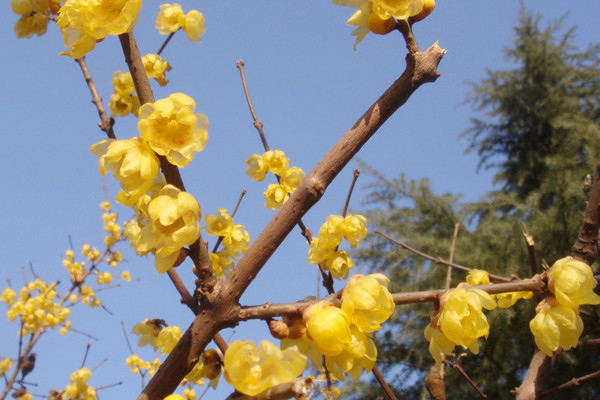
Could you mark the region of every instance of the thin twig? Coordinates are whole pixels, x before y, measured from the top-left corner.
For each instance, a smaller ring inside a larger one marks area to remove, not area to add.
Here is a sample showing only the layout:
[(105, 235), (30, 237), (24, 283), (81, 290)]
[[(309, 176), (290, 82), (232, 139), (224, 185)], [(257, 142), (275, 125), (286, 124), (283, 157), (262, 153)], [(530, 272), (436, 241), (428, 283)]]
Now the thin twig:
[(574, 386), (578, 386), (582, 383), (588, 380), (600, 377), (600, 370), (595, 372), (591, 373), (578, 378), (574, 378), (569, 381), (555, 387), (542, 392), (541, 396), (543, 397), (548, 396), (566, 389), (570, 388)]
[(539, 273), (538, 261), (535, 246), (535, 242), (533, 236), (529, 233), (524, 225), (523, 226), (522, 231), (526, 244), (529, 257), (531, 273), (535, 275)]
[(386, 381), (383, 376), (380, 372), (376, 365), (375, 367), (374, 365), (372, 372), (378, 382), (382, 388), (387, 397), (391, 400), (397, 400), (397, 399), (391, 388)]
[(481, 398), (486, 399), (487, 399), (487, 395), (484, 394), (478, 387), (475, 383), (464, 370), (460, 365), (447, 360), (443, 360), (444, 363), (450, 366), (460, 372), (476, 391), (477, 391)]
[[(244, 189), (240, 194), (240, 195), (234, 208), (231, 214), (231, 218), (234, 218), (240, 205), (243, 198), (246, 194), (248, 192)], [(224, 238), (223, 236), (219, 236), (213, 248), (212, 253), (216, 253), (220, 244), (221, 244)]]
[(156, 54), (158, 55), (162, 55), (161, 54), (171, 39), (177, 31), (173, 32), (171, 32), (167, 37), (159, 49)]
[(355, 169), (353, 174), (353, 178), (348, 192), (344, 206), (342, 213), (342, 216), (345, 217), (348, 209), (351, 196), (352, 195), (355, 184), (360, 174), (360, 170), (359, 169)]
[(92, 77), (85, 61), (85, 57), (74, 59), (79, 65), (89, 89), (92, 96), (92, 102), (96, 106), (101, 122), (98, 124), (101, 130), (105, 132), (109, 138), (115, 139), (116, 137), (113, 130), (114, 119), (108, 117), (103, 106), (101, 97), (99, 95)]
[(130, 354), (134, 354), (131, 344), (129, 340), (127, 332), (123, 321), (121, 319), (121, 325), (125, 340), (130, 352)]
[(239, 69), (243, 87), (246, 99), (253, 119), (253, 123), (258, 132), (262, 142), (265, 151), (269, 151), (269, 147), (265, 136), (263, 130), (263, 124), (257, 117), (250, 98), (249, 93), (246, 82), (244, 71), (244, 61), (240, 59), (236, 64), (236, 67)]
[(85, 365), (86, 360), (89, 353), (89, 348), (90, 350), (91, 344), (89, 343), (87, 343), (85, 353), (84, 351), (84, 355), (80, 369), (81, 367), (82, 369)]
[[(422, 257), (432, 261), (436, 264), (441, 264), (458, 269), (463, 271), (468, 272), (472, 270), (472, 268), (465, 267), (461, 265), (446, 261), (440, 258), (436, 258), (421, 252), (401, 242), (394, 239), (380, 231), (377, 230), (374, 232), (380, 235), (389, 240)], [(496, 275), (492, 274), (489, 274), (490, 279), (505, 282), (510, 282), (511, 279)]]

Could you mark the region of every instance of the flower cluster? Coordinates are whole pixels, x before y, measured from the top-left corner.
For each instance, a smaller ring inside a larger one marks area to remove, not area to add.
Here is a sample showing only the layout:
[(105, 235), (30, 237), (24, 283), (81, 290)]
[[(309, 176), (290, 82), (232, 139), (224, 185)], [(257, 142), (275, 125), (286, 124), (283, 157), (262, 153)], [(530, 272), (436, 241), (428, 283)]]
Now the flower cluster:
[[(113, 116), (125, 117), (131, 114), (138, 116), (139, 112), (140, 102), (135, 89), (131, 74), (128, 72), (117, 71), (113, 74), (112, 83), (114, 91), (108, 104)], [(165, 86), (168, 82), (165, 75), (167, 71), (171, 70), (171, 66), (159, 54), (147, 54), (141, 58), (148, 78), (152, 78), (156, 80), (160, 86)]]
[(347, 240), (352, 248), (357, 247), (361, 240), (365, 238), (368, 232), (366, 225), (366, 218), (361, 215), (352, 215), (342, 216), (330, 215), (321, 227), (319, 231), (319, 236), (312, 239), (308, 256), (308, 262), (312, 264), (318, 264), (323, 263), (323, 267), (330, 272), (335, 279), (346, 279), (349, 271), (355, 265), (346, 251), (337, 249), (344, 237)]
[(13, 321), (19, 316), (23, 326), (23, 335), (35, 332), (46, 327), (55, 328), (64, 323), (70, 314), (70, 309), (63, 307), (55, 289), (55, 284), (48, 284), (38, 278), (29, 283), (20, 290), (18, 296), (14, 290), (10, 288), (5, 288), (0, 296), (0, 300), (5, 302), (8, 308), (6, 315), (9, 320)]
[(92, 373), (89, 369), (84, 367), (72, 373), (70, 377), (70, 384), (66, 386), (65, 390), (64, 392), (68, 399), (85, 400), (96, 400), (96, 389), (88, 385), (87, 381), (88, 382), (91, 377)]
[(216, 215), (206, 214), (205, 221), (207, 225), (205, 229), (208, 234), (223, 238), (224, 249), (210, 255), (211, 262), (216, 276), (223, 278), (232, 266), (234, 261), (247, 250), (250, 242), (250, 237), (248, 232), (244, 229), (245, 225), (236, 225), (226, 209), (219, 208)]
[[(156, 153), (165, 157), (171, 163), (179, 167), (184, 167), (193, 159), (195, 152), (203, 150), (208, 138), (208, 119), (204, 114), (194, 113), (196, 104), (192, 98), (182, 93), (175, 93), (168, 97), (140, 107), (138, 127), (141, 136), (126, 140), (106, 139), (92, 146), (90, 151), (99, 157), (99, 171), (103, 175), (110, 170), (122, 189), (115, 197), (119, 203), (134, 208), (137, 218), (129, 222), (123, 232), (138, 254), (155, 254), (155, 265), (158, 271), (162, 273), (170, 269), (177, 261), (181, 248), (196, 241), (200, 235), (200, 206), (192, 195), (166, 183), (159, 171), (160, 161)], [(161, 64), (155, 57), (152, 65)]]
[(548, 287), (553, 296), (548, 297), (539, 303), (536, 309), (536, 316), (529, 322), (530, 329), (535, 337), (535, 341), (540, 350), (549, 356), (560, 347), (564, 349), (569, 349), (576, 346), (583, 329), (583, 323), (579, 315), (579, 306), (587, 304), (600, 305), (600, 297), (592, 291), (597, 284), (590, 267), (586, 264), (571, 257), (565, 257), (555, 262), (548, 272)]
[(162, 35), (173, 33), (181, 28), (192, 42), (201, 42), (200, 37), (205, 33), (205, 23), (203, 14), (196, 10), (191, 10), (186, 14), (184, 14), (181, 5), (175, 3), (173, 4), (163, 4), (160, 6), (160, 10), (156, 18), (155, 28), (159, 30)]
[(274, 386), (291, 381), (303, 372), (306, 366), (306, 358), (293, 346), (282, 351), (272, 343), (265, 340), (261, 341), (257, 348), (252, 341), (240, 340), (230, 344), (224, 356), (225, 379), (240, 392), (249, 396), (254, 396)]
[(333, 0), (333, 4), (357, 8), (357, 10), (350, 18), (346, 24), (357, 27), (351, 34), (357, 37), (354, 46), (355, 51), (359, 42), (363, 40), (367, 33), (372, 32), (378, 34), (386, 34), (394, 30), (396, 26), (396, 20), (404, 20), (408, 19), (411, 23), (422, 20), (430, 14), (435, 7), (435, 0)]
[(246, 173), (252, 180), (263, 181), (268, 171), (278, 176), (279, 184), (270, 184), (263, 195), (266, 201), (265, 206), (270, 209), (279, 209), (289, 199), (289, 195), (295, 191), (305, 174), (299, 167), (289, 167), (290, 162), (283, 151), (279, 150), (270, 150), (262, 154), (254, 154), (244, 162), (249, 166), (246, 169)]
[(18, 38), (30, 38), (34, 35), (41, 36), (47, 31), (47, 25), (49, 20), (57, 15), (60, 8), (60, 4), (62, 0), (12, 0), (10, 4), (13, 12), (20, 16), (19, 20), (15, 23), (14, 32)]
[(388, 289), (389, 279), (381, 274), (366, 275), (353, 275), (342, 292), (340, 308), (331, 303), (322, 301), (308, 307), (303, 313), (301, 318), (286, 317), (283, 321), (287, 329), (280, 329), (282, 348), (296, 347), (309, 358), (316, 368), (322, 369), (322, 357), (325, 356), (325, 366), (338, 380), (344, 380), (345, 373), (355, 380), (359, 378), (363, 371), (371, 372), (377, 357), (377, 350), (371, 337), (372, 333), (381, 328), (381, 324), (389, 318), (394, 311), (395, 305)]
[(448, 291), (442, 295), (439, 301), (439, 310), (432, 316), (431, 323), (427, 325), (424, 331), (425, 338), (430, 342), (428, 350), (438, 365), (442, 360), (441, 353), (448, 355), (453, 355), (454, 346), (459, 345), (475, 353), (479, 352), (478, 338), (487, 337), (489, 333), (489, 325), (486, 317), (483, 313), (483, 309), (491, 310), (496, 308), (496, 302), (489, 294), (481, 290), (468, 287), (466, 283), (462, 283), (456, 288)]
[(4, 376), (12, 367), (13, 363), (12, 360), (6, 357), (0, 359), (0, 377)]
[(142, 2), (141, 0), (109, 0), (99, 1), (77, 0), (67, 0), (58, 13), (57, 24), (60, 28), (64, 39), (64, 45), (69, 48), (59, 54), (75, 58), (80, 58), (93, 49), (96, 43), (109, 35), (117, 35), (129, 32), (135, 27)]

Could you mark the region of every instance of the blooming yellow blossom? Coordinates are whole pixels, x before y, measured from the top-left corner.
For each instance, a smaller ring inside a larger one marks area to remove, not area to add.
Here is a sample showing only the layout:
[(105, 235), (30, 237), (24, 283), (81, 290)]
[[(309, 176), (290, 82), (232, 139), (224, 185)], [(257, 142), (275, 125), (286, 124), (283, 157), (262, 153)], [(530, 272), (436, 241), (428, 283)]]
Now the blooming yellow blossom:
[(361, 215), (347, 215), (344, 219), (345, 230), (344, 231), (344, 236), (349, 243), (352, 248), (357, 247), (362, 239), (364, 239), (367, 235), (368, 231), (365, 225), (367, 221), (365, 217)]
[(352, 340), (346, 346), (340, 354), (333, 356), (325, 357), (325, 363), (329, 371), (339, 380), (344, 381), (344, 371), (354, 380), (358, 380), (362, 374), (363, 370), (367, 373), (371, 372), (375, 364), (377, 356), (377, 349), (372, 339), (355, 326), (351, 325)]
[(0, 360), (0, 377), (4, 376), (11, 368), (12, 366), (12, 362), (9, 358), (5, 357)]
[(161, 34), (168, 34), (176, 31), (183, 26), (185, 20), (185, 16), (180, 4), (175, 3), (173, 4), (161, 4), (159, 12), (156, 18), (155, 28), (159, 30)]
[(384, 274), (373, 274), (365, 276), (357, 274), (352, 276), (343, 290), (341, 300), (341, 308), (349, 315), (351, 322), (359, 328), (363, 333), (370, 333), (380, 329), (382, 323), (388, 319), (392, 314), (395, 308), (395, 304), (391, 295), (388, 289), (389, 280)]
[(165, 86), (168, 82), (165, 76), (166, 71), (171, 71), (171, 66), (160, 55), (156, 54), (147, 54), (142, 57), (142, 61), (148, 78), (154, 78), (158, 82), (160, 86)]
[(195, 42), (201, 42), (200, 38), (205, 32), (205, 22), (204, 17), (202, 13), (196, 10), (190, 10), (185, 16), (184, 22), (182, 28), (188, 37), (190, 41)]
[(158, 347), (156, 342), (158, 335), (162, 329), (165, 321), (154, 319), (146, 319), (134, 325), (131, 332), (135, 334), (140, 336), (138, 340), (138, 346), (143, 347), (147, 345), (152, 345), (155, 351)]
[(325, 269), (331, 272), (332, 277), (336, 279), (346, 279), (348, 275), (350, 269), (354, 268), (354, 264), (352, 259), (347, 252), (342, 250), (337, 250), (331, 257), (326, 259), (324, 265)]
[(173, 164), (179, 167), (184, 167), (193, 159), (195, 152), (200, 151), (204, 148), (208, 139), (208, 129), (209, 125), (207, 116), (199, 113), (193, 114), (197, 104), (192, 98), (182, 93), (173, 93), (168, 98), (160, 99), (153, 103), (147, 103), (140, 106), (138, 128), (142, 137), (156, 153), (164, 156)]
[(513, 306), (520, 299), (529, 299), (533, 297), (533, 292), (529, 291), (520, 291), (516, 292), (501, 293), (496, 295), (498, 307), (503, 308), (509, 308)]
[(306, 333), (309, 338), (315, 342), (320, 353), (326, 356), (334, 356), (340, 354), (352, 340), (352, 334), (350, 328), (350, 318), (346, 312), (339, 308), (335, 307), (331, 304), (326, 302), (319, 302), (309, 307), (304, 311), (303, 316), (306, 327)]
[(308, 263), (314, 264), (318, 264), (330, 258), (332, 258), (335, 252), (335, 245), (331, 247), (331, 243), (325, 239), (327, 238), (313, 237), (311, 241), (308, 256)]
[(469, 286), (473, 286), (484, 285), (490, 284), (489, 273), (486, 271), (474, 269), (467, 274), (466, 281)]
[(117, 196), (116, 200), (123, 205), (130, 206), (136, 203), (138, 199), (150, 189), (156, 176), (159, 172), (159, 161), (157, 156), (145, 142), (139, 136), (128, 140), (122, 140), (106, 139), (90, 147), (91, 152), (99, 157), (99, 169), (101, 174), (104, 175), (109, 171), (113, 173), (114, 178), (120, 183), (122, 189)]
[(231, 231), (224, 238), (223, 243), (229, 255), (236, 261), (238, 256), (246, 252), (249, 246), (250, 241), (250, 237), (249, 233), (245, 230), (243, 225), (235, 225)]
[(334, 248), (338, 246), (341, 242), (344, 236), (346, 229), (345, 221), (344, 217), (335, 215), (329, 215), (326, 220), (324, 224), (320, 228), (319, 233), (319, 237), (321, 241), (320, 245), (325, 246), (330, 248)]
[(268, 166), (268, 170), (273, 173), (280, 176), (284, 175), (288, 167), (290, 162), (283, 151), (279, 150), (269, 150), (263, 154), (264, 163)]
[(14, 26), (14, 30), (18, 38), (29, 38), (34, 35), (41, 36), (46, 32), (49, 19), (47, 15), (50, 5), (49, 0), (12, 0), (10, 4), (13, 12), (21, 16)]
[(437, 364), (441, 364), (442, 360), (441, 353), (450, 356), (454, 356), (453, 350), (457, 344), (448, 339), (437, 327), (432, 327), (432, 324), (428, 324), (425, 328), (424, 332), (424, 336), (429, 343), (429, 351), (432, 356)]
[[(496, 308), (496, 303), (489, 294), (481, 290), (469, 288), (465, 283), (461, 283), (457, 288), (447, 291), (440, 299), (440, 310), (432, 319), (431, 323), (425, 331), (425, 336), (430, 342), (430, 351), (436, 362), (440, 362), (439, 350), (446, 354), (451, 354), (451, 349), (448, 341), (468, 349), (477, 354), (479, 350), (478, 339), (483, 336), (487, 338), (489, 331), (489, 325), (487, 319), (483, 313), (484, 308), (490, 310)], [(440, 333), (448, 340), (441, 338)]]
[(139, 374), (141, 369), (149, 370), (151, 367), (150, 363), (141, 359), (137, 354), (131, 354), (126, 360), (126, 365), (131, 369), (133, 374)]
[(280, 182), (281, 186), (290, 193), (294, 192), (300, 183), (303, 178), (305, 177), (305, 173), (298, 167), (289, 167), (282, 176)]
[(207, 225), (205, 231), (209, 234), (215, 236), (226, 236), (230, 234), (234, 227), (233, 219), (228, 213), (227, 209), (221, 208), (217, 208), (217, 215), (205, 214), (205, 222)]
[(257, 154), (252, 154), (245, 162), (248, 166), (245, 171), (248, 176), (252, 179), (258, 181), (263, 181), (268, 171), (268, 166), (265, 161), (263, 155)]
[(575, 260), (571, 257), (565, 257), (555, 262), (548, 272), (548, 288), (555, 296), (557, 301), (561, 304), (569, 307), (576, 308), (584, 304), (591, 304), (596, 305), (600, 304), (600, 297), (592, 291), (597, 284), (590, 267), (583, 262)]
[(575, 347), (583, 330), (583, 323), (579, 314), (579, 310), (562, 304), (553, 297), (548, 297), (540, 302), (536, 308), (536, 316), (529, 322), (530, 329), (534, 336), (536, 344), (542, 352), (549, 356), (560, 347), (566, 350)]
[(306, 358), (294, 347), (281, 350), (269, 341), (263, 340), (256, 348), (253, 342), (243, 340), (231, 343), (224, 357), (225, 379), (240, 392), (250, 396), (254, 396), (274, 386), (291, 381), (301, 374), (306, 366)]
[(16, 292), (11, 288), (8, 287), (3, 290), (1, 297), (0, 295), (0, 301), (4, 301), (5, 302), (7, 306), (9, 306), (13, 304), (16, 298)]
[(200, 227), (199, 222), (201, 211), (197, 201), (191, 194), (180, 190), (172, 185), (165, 185), (160, 191), (157, 196), (150, 201), (147, 207), (149, 222), (140, 229), (139, 240), (136, 244), (136, 249), (142, 252), (153, 252), (155, 256), (155, 265), (159, 273), (163, 273), (170, 269), (177, 259), (181, 248), (185, 245), (190, 245), (198, 239), (200, 234)]
[(182, 335), (181, 331), (179, 326), (167, 326), (159, 332), (155, 342), (156, 346), (161, 350), (161, 354), (169, 354), (178, 342)]
[(74, 58), (80, 58), (95, 47), (96, 41), (104, 38), (109, 35), (117, 35), (129, 32), (135, 27), (142, 0), (106, 0), (100, 1), (78, 0), (67, 0), (60, 10), (57, 19), (57, 25), (61, 30), (65, 45), (69, 49), (59, 53)]
[(223, 278), (231, 268), (233, 265), (233, 261), (231, 261), (229, 257), (229, 253), (225, 250), (226, 251), (220, 251), (216, 253), (210, 253), (209, 255), (215, 275), (220, 278)]
[(289, 194), (287, 190), (283, 186), (279, 184), (269, 184), (266, 191), (263, 194), (265, 200), (265, 204), (266, 208), (271, 209), (280, 209), (285, 203), (289, 198)]
[(103, 273), (99, 273), (97, 278), (97, 282), (99, 285), (102, 284), (110, 284), (112, 281), (112, 276), (109, 272), (105, 272)]
[(129, 271), (123, 271), (121, 274), (120, 278), (123, 280), (127, 281), (131, 281), (131, 275)]

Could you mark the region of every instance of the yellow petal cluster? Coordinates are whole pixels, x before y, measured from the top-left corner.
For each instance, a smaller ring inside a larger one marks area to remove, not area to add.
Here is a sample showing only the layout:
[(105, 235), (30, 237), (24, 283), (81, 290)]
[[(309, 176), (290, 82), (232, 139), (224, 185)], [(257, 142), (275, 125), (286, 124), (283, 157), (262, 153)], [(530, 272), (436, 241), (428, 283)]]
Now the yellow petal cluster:
[(169, 34), (175, 32), (180, 28), (184, 30), (190, 40), (194, 42), (201, 42), (200, 37), (205, 33), (205, 22), (203, 14), (196, 10), (191, 10), (185, 15), (180, 4), (174, 3), (172, 4), (162, 4), (156, 18), (155, 28), (159, 30), (161, 34)]
[(351, 341), (352, 337), (350, 326), (351, 321), (349, 315), (343, 310), (334, 306), (330, 303), (324, 302), (319, 302), (309, 307), (304, 311), (303, 316), (306, 327), (306, 334), (316, 345), (319, 352), (326, 356), (334, 356), (340, 354)]
[(96, 400), (96, 391), (93, 387), (89, 386), (87, 382), (91, 378), (92, 372), (87, 368), (81, 368), (71, 374), (70, 379), (70, 384), (66, 386), (65, 391), (66, 396), (70, 399), (83, 400)]
[(203, 114), (194, 112), (196, 104), (192, 98), (182, 93), (173, 93), (168, 98), (160, 99), (153, 103), (146, 103), (140, 107), (138, 128), (142, 137), (155, 152), (166, 157), (169, 162), (179, 167), (185, 167), (193, 158), (196, 152), (203, 150), (208, 139), (208, 118)]
[(9, 358), (5, 357), (4, 356), (1, 360), (0, 358), (0, 377), (4, 376), (12, 367), (12, 362)]
[(171, 70), (170, 64), (166, 61), (158, 54), (147, 54), (142, 57), (142, 61), (148, 78), (153, 78), (157, 81), (160, 86), (165, 86), (168, 82), (165, 75), (166, 72)]
[(428, 2), (427, 15), (432, 12), (435, 3), (430, 0), (333, 0), (333, 4), (356, 8), (358, 8), (346, 23), (349, 25), (358, 27), (351, 34), (357, 37), (354, 46), (355, 51), (359, 42), (363, 40), (367, 33), (372, 32), (379, 34), (385, 34), (391, 32), (394, 28), (395, 20), (403, 20), (415, 16), (419, 16), (422, 20), (426, 15), (422, 16), (424, 7), (424, 3)]
[(557, 301), (561, 304), (568, 307), (576, 308), (581, 305), (588, 304), (596, 305), (600, 304), (600, 297), (593, 290), (597, 284), (590, 267), (583, 262), (575, 260), (571, 257), (565, 257), (555, 262), (548, 272), (548, 288), (555, 296)]
[(583, 330), (583, 323), (579, 314), (579, 310), (562, 304), (555, 297), (548, 297), (540, 302), (536, 309), (536, 316), (529, 322), (530, 329), (534, 336), (536, 344), (542, 352), (549, 356), (560, 347), (566, 350), (575, 347)]
[(135, 27), (142, 2), (141, 0), (67, 0), (58, 13), (57, 23), (63, 36), (65, 46), (69, 48), (59, 54), (75, 58), (80, 58), (93, 49), (97, 41), (103, 39), (109, 35), (117, 35), (129, 32)]
[(120, 184), (122, 189), (118, 194), (116, 198), (117, 202), (126, 206), (131, 206), (137, 203), (141, 196), (145, 194), (152, 186), (155, 178), (159, 171), (159, 160), (148, 144), (139, 137), (126, 140), (122, 140), (106, 139), (90, 147), (93, 154), (99, 157), (99, 168), (100, 172), (103, 176), (108, 172), (112, 172), (114, 177)]
[(184, 245), (190, 245), (198, 239), (200, 234), (200, 228), (199, 221), (201, 213), (199, 204), (191, 194), (180, 190), (172, 185), (165, 185), (159, 192), (157, 196), (151, 199), (147, 206), (148, 222), (141, 227), (138, 238), (134, 243), (137, 250), (143, 253), (151, 252), (155, 253), (155, 265), (159, 273), (163, 273), (170, 269), (176, 261), (180, 251)]
[[(520, 299), (530, 299), (533, 295), (533, 293), (529, 291), (520, 291), (516, 292), (508, 292), (490, 296), (498, 301), (497, 302), (498, 307), (503, 308), (510, 308)], [(469, 286), (473, 286), (486, 285), (490, 284), (489, 273), (486, 271), (474, 269), (467, 274), (466, 281)]]
[(353, 380), (358, 380), (365, 370), (368, 374), (373, 368), (377, 358), (377, 349), (371, 337), (364, 333), (354, 325), (350, 325), (351, 335), (351, 341), (345, 347), (341, 353), (335, 356), (325, 357), (325, 363), (328, 370), (339, 380), (344, 381), (344, 372), (348, 374)]
[(357, 274), (351, 277), (343, 291), (341, 299), (341, 308), (349, 315), (351, 322), (359, 328), (363, 333), (370, 333), (380, 329), (382, 323), (388, 319), (392, 314), (395, 308), (395, 304), (391, 295), (388, 289), (389, 280), (384, 274), (373, 274), (365, 276)]
[(237, 260), (238, 256), (246, 252), (249, 246), (250, 240), (249, 233), (245, 230), (243, 225), (236, 225), (226, 209), (219, 208), (216, 215), (206, 214), (205, 221), (207, 225), (205, 229), (207, 233), (214, 236), (218, 236), (223, 238), (224, 249), (216, 253), (211, 253), (210, 256), (215, 274), (219, 277), (223, 277), (233, 264), (232, 260)]
[[(479, 350), (478, 338), (487, 337), (489, 333), (489, 325), (487, 319), (483, 313), (483, 309), (491, 310), (496, 308), (496, 303), (490, 295), (482, 290), (470, 288), (463, 282), (457, 288), (447, 291), (440, 299), (440, 310), (432, 319), (430, 324), (425, 331), (425, 336), (430, 342), (430, 352), (437, 363), (442, 362), (438, 349), (446, 354), (451, 355), (450, 342), (468, 349), (477, 354)], [(440, 332), (431, 332), (437, 330)]]
[(330, 215), (321, 227), (319, 231), (319, 236), (314, 238), (311, 242), (308, 257), (308, 263), (317, 264), (323, 263), (323, 267), (331, 272), (332, 276), (336, 279), (346, 279), (348, 275), (349, 270), (353, 268), (353, 262), (347, 252), (342, 250), (336, 250), (344, 238), (348, 241), (351, 247), (357, 247), (361, 240), (365, 238), (368, 232), (366, 225), (366, 218), (361, 215), (347, 215), (346, 217)]
[(285, 203), (289, 198), (289, 194), (287, 190), (283, 186), (279, 184), (269, 184), (266, 191), (263, 194), (265, 201), (265, 207), (269, 209), (280, 209)]
[(490, 284), (489, 273), (486, 271), (476, 269), (472, 269), (467, 275), (466, 280), (468, 286), (474, 286), (485, 285)]
[(47, 31), (47, 25), (51, 15), (56, 15), (56, 10), (50, 6), (55, 3), (48, 0), (12, 0), (10, 5), (14, 13), (18, 14), (20, 16), (19, 20), (15, 23), (14, 30), (15, 33), (18, 38), (30, 38), (34, 35), (41, 36)]
[(242, 340), (230, 344), (224, 356), (225, 379), (240, 392), (249, 396), (254, 396), (274, 386), (291, 381), (303, 372), (306, 366), (306, 358), (294, 347), (288, 348), (283, 351), (270, 342), (264, 340), (256, 347), (254, 342)]

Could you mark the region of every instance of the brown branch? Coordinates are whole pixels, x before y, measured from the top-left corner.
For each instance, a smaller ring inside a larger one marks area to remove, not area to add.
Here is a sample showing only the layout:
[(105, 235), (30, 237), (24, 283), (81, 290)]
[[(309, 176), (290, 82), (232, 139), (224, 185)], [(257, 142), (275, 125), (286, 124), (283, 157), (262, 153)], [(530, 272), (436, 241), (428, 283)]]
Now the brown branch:
[(115, 139), (116, 137), (113, 130), (114, 120), (112, 117), (109, 118), (106, 113), (102, 103), (102, 100), (99, 95), (92, 77), (85, 61), (85, 57), (74, 59), (79, 65), (84, 77), (88, 87), (92, 96), (92, 102), (96, 106), (101, 122), (98, 124), (101, 130), (105, 132), (109, 138)]
[(382, 388), (387, 397), (391, 400), (397, 400), (397, 399), (391, 388), (382, 375), (377, 367), (378, 366), (374, 366), (372, 372), (379, 384)]
[(552, 358), (548, 357), (542, 352), (537, 347), (530, 363), (528, 371), (520, 387), (515, 389), (516, 400), (531, 400), (538, 399), (538, 396), (541, 391), (546, 385), (547, 380), (550, 374), (552, 365)]
[[(419, 251), (401, 242), (394, 239), (380, 231), (378, 229), (374, 232), (380, 235), (389, 240), (422, 257), (432, 261), (436, 264), (441, 264), (467, 272), (471, 271), (472, 269), (461, 265), (446, 261), (440, 258), (436, 258)], [(490, 279), (505, 282), (510, 282), (511, 279), (496, 275), (492, 274), (489, 274)]]
[(253, 123), (258, 132), (262, 142), (265, 151), (269, 151), (269, 147), (263, 130), (263, 123), (258, 119), (252, 104), (246, 82), (244, 71), (244, 61), (240, 59), (236, 64), (236, 67), (239, 69), (243, 87), (246, 99), (253, 119)]
[(598, 233), (600, 225), (600, 162), (596, 166), (593, 183), (589, 200), (587, 202), (585, 215), (576, 241), (571, 250), (571, 256), (591, 266), (598, 257)]
[(443, 363), (447, 364), (461, 373), (463, 376), (469, 383), (477, 392), (481, 398), (486, 399), (487, 399), (487, 395), (484, 394), (478, 387), (475, 383), (464, 370), (461, 365), (452, 362), (447, 360), (443, 360)]
[(402, 74), (338, 142), (300, 184), (296, 191), (273, 218), (239, 261), (237, 266), (217, 289), (210, 305), (201, 309), (193, 322), (140, 395), (138, 400), (161, 400), (176, 389), (179, 383), (198, 361), (201, 353), (214, 335), (223, 328), (235, 326), (239, 312), (239, 299), (277, 248), (302, 217), (322, 196), (328, 186), (343, 168), (380, 127), (422, 84), (435, 81), (439, 75), (437, 66), (446, 52), (435, 44), (425, 51), (407, 55), (407, 68)]
[(532, 275), (538, 274), (539, 272), (538, 261), (536, 252), (535, 247), (535, 242), (533, 236), (523, 227), (522, 231), (526, 244), (530, 262), (530, 266)]
[(600, 377), (600, 370), (595, 372), (591, 373), (578, 378), (574, 378), (569, 381), (562, 384), (553, 388), (547, 390), (540, 394), (543, 397), (548, 396), (566, 389), (568, 389), (574, 386), (578, 386), (582, 383), (588, 380)]
[(173, 32), (171, 32), (167, 37), (159, 49), (156, 54), (159, 55), (163, 52), (169, 42), (177, 31)]

